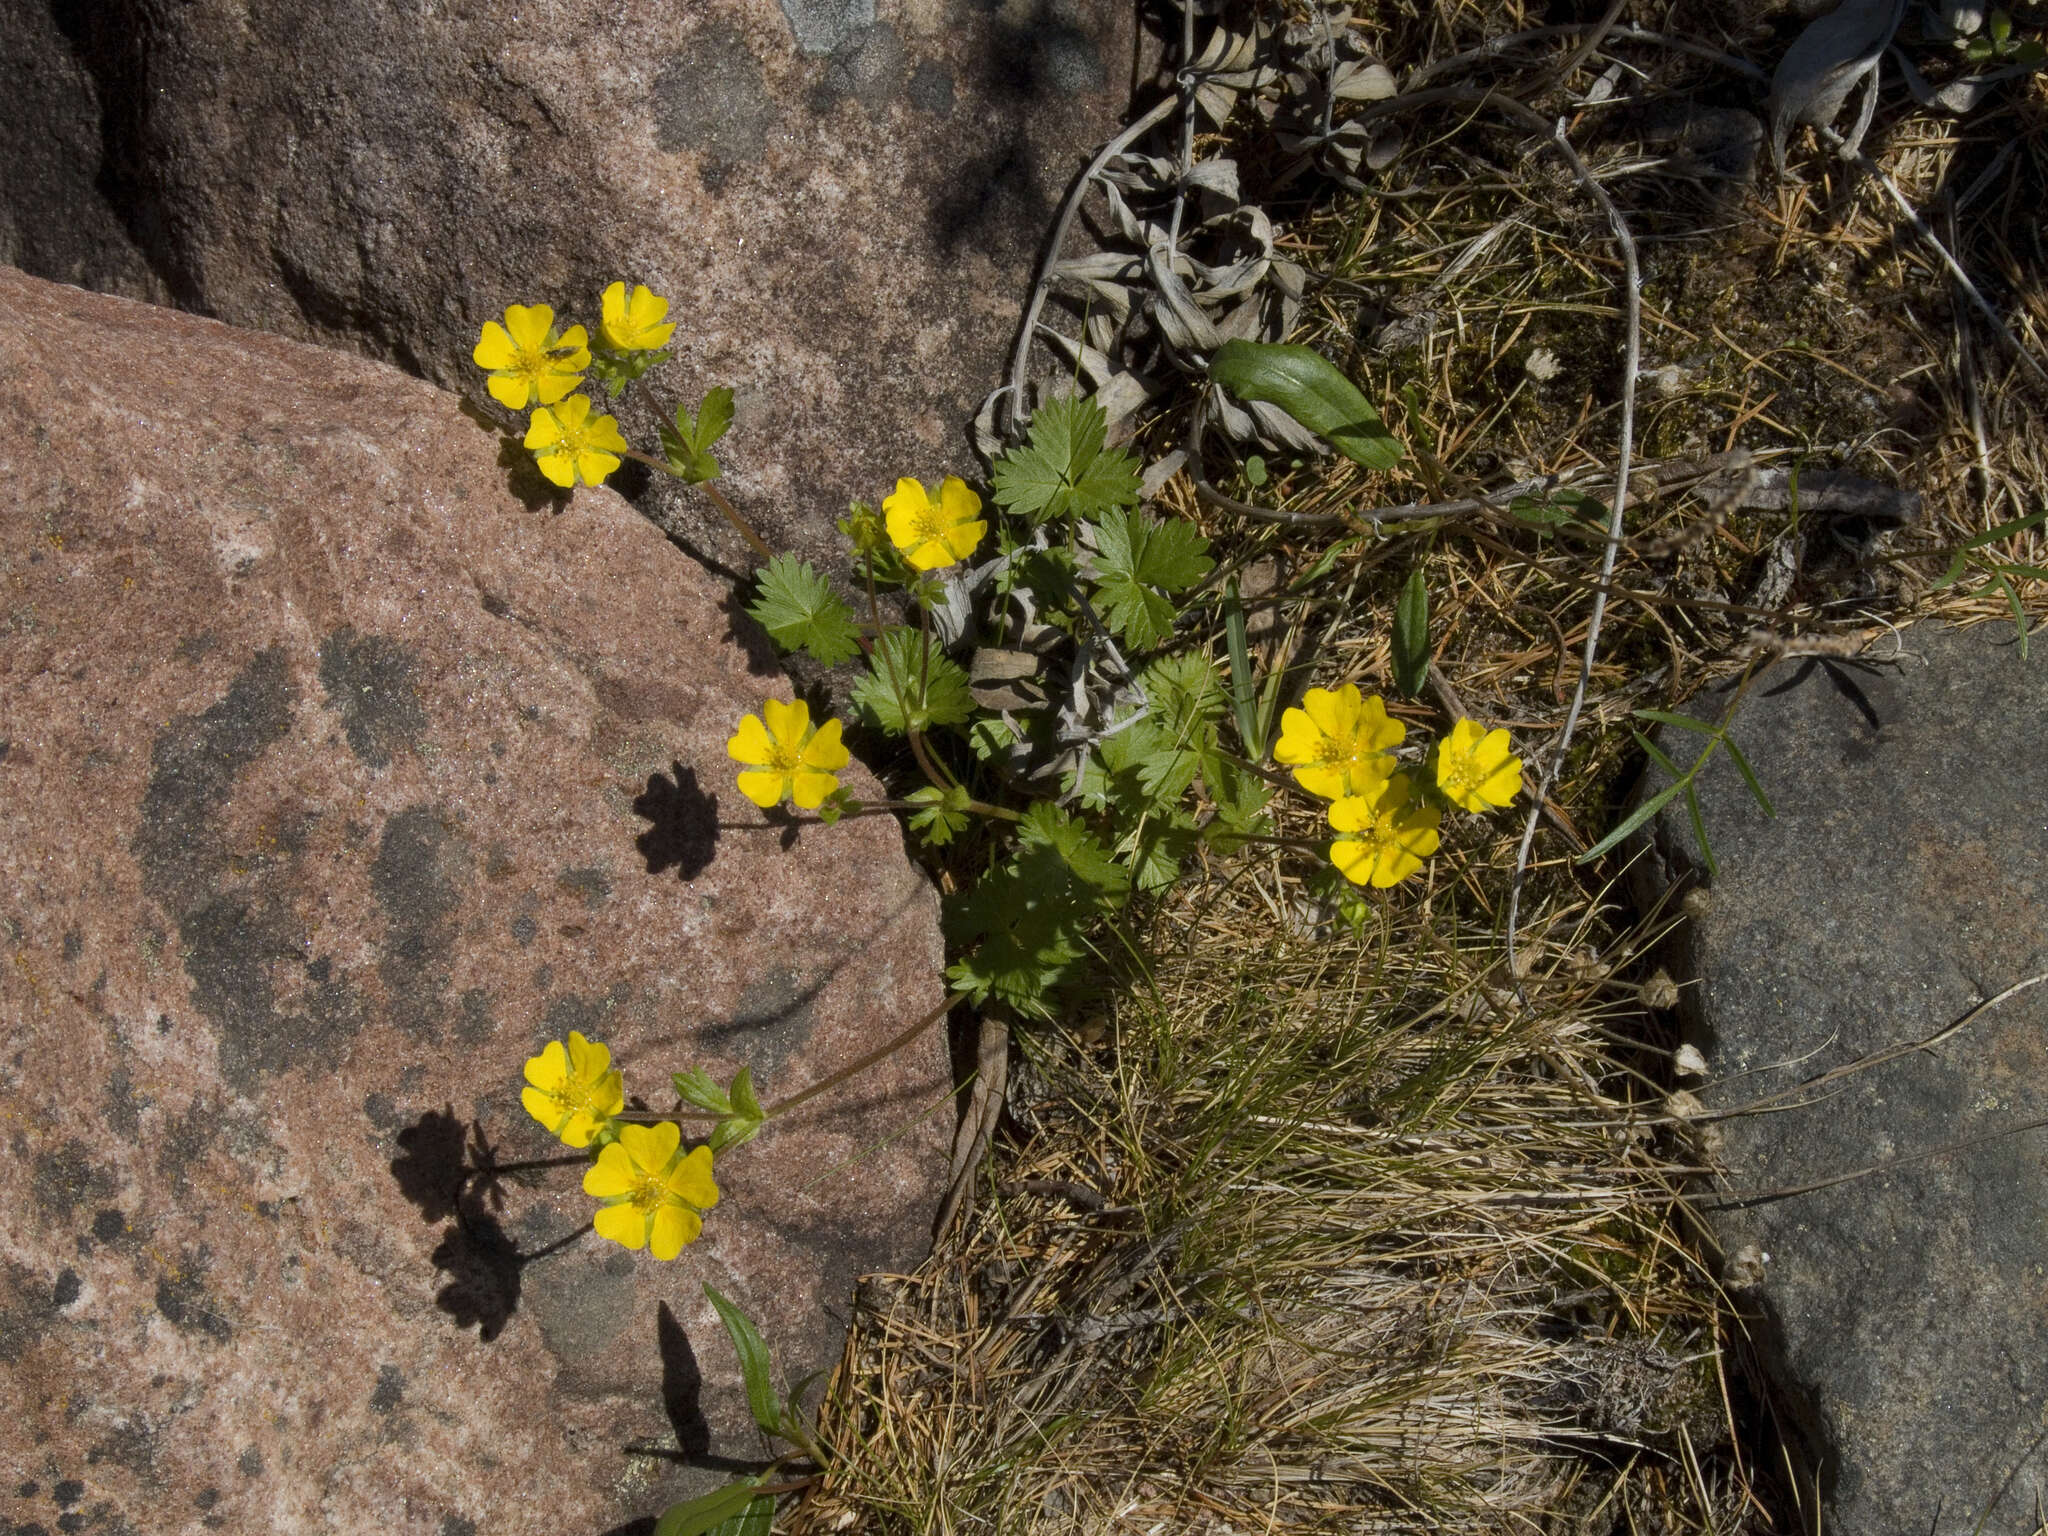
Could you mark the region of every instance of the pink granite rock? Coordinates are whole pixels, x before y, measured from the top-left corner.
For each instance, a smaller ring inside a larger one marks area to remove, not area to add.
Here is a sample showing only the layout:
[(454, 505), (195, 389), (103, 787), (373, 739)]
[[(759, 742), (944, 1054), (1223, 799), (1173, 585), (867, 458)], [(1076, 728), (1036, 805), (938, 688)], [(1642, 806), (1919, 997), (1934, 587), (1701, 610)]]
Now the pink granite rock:
[(941, 997), (935, 901), (888, 820), (777, 828), (735, 791), (723, 744), (740, 715), (787, 684), (734, 636), (728, 594), (610, 491), (579, 491), (560, 513), (530, 510), (509, 490), (497, 443), (448, 396), (379, 364), (0, 271), (0, 1019), (0, 1468), (0, 1524), (49, 1526), (66, 1510), (126, 1531), (599, 1533), (716, 1477), (675, 1457), (757, 1457), (730, 1350), (700, 1295), (708, 1279), (754, 1314), (792, 1372), (831, 1365), (855, 1273), (915, 1263), (943, 1171), (949, 1073), (938, 1033), (719, 1160), (724, 1197), (697, 1244), (666, 1266), (595, 1238), (575, 1167), (457, 1185), (480, 1136), (504, 1163), (562, 1152), (518, 1105), (522, 1059), (573, 1027), (612, 1044), (631, 1091), (664, 1106), (672, 1067), (754, 1068), (772, 1100), (859, 1056)]
[[(35, 88), (0, 120), (0, 257), (43, 275), (158, 298), (238, 324), (356, 349), (480, 396), (469, 358), (481, 324), (513, 301), (575, 306), (585, 320), (609, 281), (645, 282), (676, 300), (676, 390), (735, 386), (739, 420), (724, 450), (733, 492), (777, 541), (841, 563), (832, 533), (850, 498), (878, 500), (902, 474), (936, 477), (967, 466), (966, 419), (999, 377), (1051, 212), (1069, 180), (1118, 125), (1130, 87), (1137, 7), (1118, 0), (554, 0), (397, 6), (365, 0), (101, 1), (0, 13), (0, 51)], [(649, 509), (724, 560), (746, 557), (701, 499), (675, 491)], [(133, 241), (78, 237), (125, 227)], [(651, 439), (651, 415), (627, 424)]]

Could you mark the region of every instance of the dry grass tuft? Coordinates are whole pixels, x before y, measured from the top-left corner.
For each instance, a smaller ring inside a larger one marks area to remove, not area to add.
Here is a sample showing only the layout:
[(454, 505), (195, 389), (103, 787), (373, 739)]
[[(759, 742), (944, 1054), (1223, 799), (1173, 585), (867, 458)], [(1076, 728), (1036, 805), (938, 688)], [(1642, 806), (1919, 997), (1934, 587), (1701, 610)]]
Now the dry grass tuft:
[[(825, 1421), (836, 1462), (794, 1531), (1799, 1532), (1815, 1528), (1808, 1482), (1745, 1381), (1743, 1331), (1683, 1200), (1706, 1155), (1660, 1114), (1674, 1041), (1640, 996), (1660, 918), (1616, 901), (1620, 862), (1572, 862), (1617, 816), (1639, 755), (1625, 724), (1635, 708), (1678, 708), (1705, 683), (1802, 649), (1852, 654), (1916, 619), (2015, 622), (2008, 598), (1976, 578), (1936, 589), (1954, 545), (2044, 504), (2043, 395), (1876, 179), (1795, 138), (1790, 181), (1703, 174), (1704, 135), (1761, 102), (1762, 86), (1725, 61), (1774, 62), (1797, 25), (1758, 4), (1623, 8), (1621, 17), (1699, 50), (1608, 39), (1559, 88), (1543, 81), (1585, 33), (1556, 30), (1475, 63), (1469, 51), (1548, 19), (1476, 1), (1371, 8), (1355, 22), (1399, 78), (1487, 85), (1559, 118), (1642, 248), (1644, 349), (1631, 506), (1577, 739), (1555, 780), (1522, 895), (1517, 978), (1508, 975), (1502, 927), (1518, 829), (1461, 818), (1428, 875), (1388, 894), (1354, 935), (1319, 896), (1311, 854), (1252, 849), (1180, 890), (1097, 1001), (1054, 1032), (1024, 1036), (979, 1207), (917, 1274), (866, 1281)], [(1373, 527), (1370, 508), (1472, 497), (1542, 474), (1608, 501), (1619, 446), (1621, 267), (1603, 219), (1528, 126), (1467, 101), (1399, 115), (1401, 157), (1362, 194), (1306, 191), (1243, 113), (1229, 145), (1313, 281), (1303, 339), (1346, 361), (1412, 450), (1398, 471), (1369, 476), (1343, 460), (1277, 464), (1257, 486), (1212, 442), (1206, 475), (1233, 498), (1341, 524), (1331, 529), (1245, 518), (1169, 481), (1159, 503), (1201, 523), (1247, 591), (1261, 667), (1387, 692), (1394, 594), (1419, 563), (1431, 590), (1434, 694), (1398, 711), (1436, 728), (1454, 711), (1511, 728), (1533, 769), (1552, 758), (1587, 647), (1603, 543), (1584, 529), (1540, 533), (1505, 508)], [(1888, 90), (1867, 153), (1998, 306), (2018, 344), (2048, 359), (2039, 210), (2048, 199), (2048, 93), (2039, 76), (1963, 120), (1923, 112)], [(1843, 471), (1921, 495), (1921, 520), (1887, 533), (1820, 509), (1733, 497), (1741, 453), (1754, 470)], [(1186, 441), (1184, 401), (1140, 434), (1150, 462)], [(2022, 566), (2048, 564), (2039, 528), (1987, 551)], [(2015, 581), (2029, 622), (2048, 612), (2048, 583)], [(1279, 830), (1313, 838), (1321, 824), (1300, 804)], [(1584, 99), (1612, 65), (1613, 100)]]

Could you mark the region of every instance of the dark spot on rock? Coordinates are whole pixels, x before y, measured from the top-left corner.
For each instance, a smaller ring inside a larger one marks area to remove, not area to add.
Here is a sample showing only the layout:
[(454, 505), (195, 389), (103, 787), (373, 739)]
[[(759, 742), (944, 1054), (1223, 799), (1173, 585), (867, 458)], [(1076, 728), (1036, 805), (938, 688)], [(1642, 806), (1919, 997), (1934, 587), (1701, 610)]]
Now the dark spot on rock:
[(217, 1301), (204, 1287), (203, 1256), (179, 1274), (160, 1277), (153, 1297), (157, 1310), (175, 1327), (187, 1334), (202, 1333), (222, 1343), (232, 1337), (232, 1325), (219, 1309)]
[(52, 1499), (60, 1509), (69, 1509), (81, 1501), (84, 1491), (83, 1482), (73, 1479), (67, 1479), (57, 1483), (52, 1490)]
[(12, 748), (11, 739), (0, 738), (0, 763), (5, 763)]
[(756, 975), (743, 993), (729, 1021), (705, 1025), (699, 1036), (712, 1051), (744, 1057), (752, 1067), (757, 1091), (764, 1091), (786, 1062), (809, 1043), (816, 1026), (814, 1002), (828, 977), (804, 978), (781, 966), (771, 966)]
[(181, 1197), (188, 1189), (190, 1168), (206, 1157), (218, 1129), (219, 1110), (203, 1098), (195, 1098), (182, 1114), (171, 1118), (164, 1130), (157, 1156), (157, 1170)]
[(194, 1496), (193, 1502), (195, 1507), (203, 1512), (211, 1510), (218, 1503), (220, 1496), (218, 1489), (214, 1487), (207, 1487)]
[(368, 1402), (372, 1411), (379, 1414), (390, 1414), (404, 1398), (404, 1374), (398, 1366), (382, 1364), (379, 1368), (377, 1381)]
[(329, 706), (339, 713), (350, 749), (366, 765), (385, 768), (398, 748), (417, 753), (428, 722), (415, 684), (416, 666), (413, 648), (383, 635), (359, 636), (351, 626), (344, 626), (329, 636), (320, 647), (319, 675)]
[(950, 114), (954, 105), (955, 87), (951, 71), (937, 61), (925, 61), (913, 71), (906, 93), (911, 104), (918, 109), (942, 117)]
[(485, 590), (480, 597), (481, 605), (486, 613), (494, 617), (507, 617), (511, 611), (509, 603), (502, 596)]
[(451, 949), (456, 935), (453, 917), (460, 898), (447, 869), (453, 854), (450, 835), (439, 811), (424, 805), (405, 809), (387, 822), (371, 872), (371, 888), (390, 925), (377, 973), (385, 988), (393, 1022), (419, 1039), (438, 1038)]
[(476, 1536), (477, 1528), (475, 1521), (458, 1515), (450, 1514), (444, 1516), (439, 1529), (438, 1536)]
[(257, 653), (219, 702), (197, 715), (175, 717), (156, 737), (151, 750), (151, 778), (145, 790), (133, 850), (141, 867), (145, 892), (181, 916), (209, 901), (228, 857), (216, 816), (230, 796), (234, 779), (288, 732), (297, 692), (290, 680), (285, 650), (275, 647)]
[(545, 1010), (543, 1039), (565, 1040), (571, 1029), (580, 1032), (588, 1038), (601, 1038), (614, 1006), (610, 999), (566, 993), (551, 1000)]
[(857, 33), (873, 24), (875, 17), (875, 0), (779, 0), (800, 52), (811, 55), (831, 53), (842, 46)]
[(595, 867), (565, 868), (555, 881), (557, 889), (567, 894), (580, 895), (587, 909), (599, 908), (611, 895), (611, 882), (603, 869)]
[(648, 874), (660, 874), (673, 865), (685, 881), (693, 879), (711, 863), (718, 838), (718, 798), (699, 787), (695, 768), (672, 761), (672, 778), (656, 773), (649, 776), (646, 789), (632, 804), (633, 813), (653, 824), (636, 838), (636, 848), (645, 857)]
[(104, 1437), (88, 1449), (86, 1459), (89, 1466), (106, 1462), (126, 1469), (145, 1479), (155, 1480), (160, 1431), (153, 1422), (138, 1413), (132, 1413)]
[(467, 988), (461, 996), (459, 1017), (455, 1027), (455, 1037), (460, 1043), (475, 1044), (488, 1039), (497, 1032), (498, 1024), (492, 1008), (491, 995), (485, 988)]
[(59, 1516), (56, 1521), (57, 1530), (67, 1536), (85, 1529), (87, 1517), (83, 1513), (71, 1512)]
[(196, 635), (181, 637), (174, 649), (179, 658), (188, 664), (195, 664), (220, 646), (218, 638), (212, 631), (204, 631)]
[(237, 1467), (244, 1475), (252, 1478), (263, 1475), (265, 1468), (264, 1461), (259, 1449), (252, 1445), (244, 1450), (237, 1459)]
[(373, 1092), (365, 1096), (362, 1105), (363, 1112), (378, 1131), (389, 1131), (399, 1123), (401, 1116), (391, 1095), (383, 1092)]
[(330, 981), (332, 972), (332, 960), (330, 956), (321, 956), (305, 964), (307, 979), (317, 984), (323, 984)]
[(17, 1497), (25, 1499), (34, 1497), (40, 1490), (39, 1484), (32, 1480), (21, 1483), (17, 1489)]
[(55, 1149), (36, 1156), (31, 1173), (31, 1192), (37, 1208), (53, 1225), (67, 1225), (78, 1206), (98, 1203), (114, 1195), (119, 1185), (113, 1174), (91, 1163), (84, 1142), (74, 1137)]
[(77, 1272), (66, 1267), (59, 1274), (52, 1288), (53, 1306), (60, 1309), (68, 1306), (77, 1300), (82, 1292), (82, 1281)]
[(156, 1031), (160, 1036), (169, 1033), (173, 1026), (173, 1021), (167, 1013), (159, 1016), (155, 1024)]
[(515, 918), (510, 926), (510, 930), (515, 940), (522, 948), (530, 946), (537, 934), (538, 929), (536, 921), (529, 915), (522, 915)]
[(671, 55), (660, 64), (651, 95), (657, 145), (670, 153), (695, 152), (704, 157), (700, 178), (713, 191), (735, 165), (758, 160), (779, 118), (779, 110), (767, 91), (761, 64), (737, 29), (721, 21), (699, 27), (686, 52)]
[(1107, 75), (1100, 52), (1093, 40), (1076, 27), (1052, 25), (1038, 35), (1037, 74), (1043, 82), (1063, 94), (1070, 95), (1100, 91), (1106, 85)]
[(886, 22), (864, 27), (848, 35), (834, 49), (823, 80), (810, 95), (809, 104), (813, 111), (826, 111), (848, 96), (856, 100), (871, 114), (882, 113), (897, 93), (905, 62), (904, 48), (894, 28)]
[(344, 979), (314, 985), (304, 993), (302, 1012), (280, 1009), (272, 976), (280, 963), (303, 961), (303, 942), (299, 922), (282, 902), (276, 907), (260, 897), (230, 892), (184, 916), (179, 926), (195, 1005), (217, 1026), (220, 1068), (225, 1078), (239, 1093), (252, 1094), (262, 1074), (302, 1067), (337, 1066), (348, 1041), (363, 1025), (363, 1009), (354, 988)]
[(125, 1068), (116, 1067), (109, 1074), (105, 1092), (105, 1114), (109, 1126), (123, 1138), (133, 1140), (140, 1130), (140, 1110), (150, 1101), (137, 1098), (131, 1077)]
[(10, 1536), (49, 1536), (48, 1529), (36, 1521), (16, 1524), (10, 1527)]
[(92, 1235), (103, 1244), (111, 1244), (123, 1237), (129, 1230), (128, 1222), (120, 1209), (102, 1209), (95, 1217), (92, 1226)]
[(61, 944), (62, 959), (67, 963), (75, 962), (83, 951), (83, 942), (81, 933), (75, 928), (66, 932), (63, 936)]
[(525, 1297), (540, 1329), (543, 1342), (564, 1366), (556, 1385), (572, 1391), (611, 1391), (592, 1363), (621, 1333), (632, 1319), (635, 1287), (630, 1261), (624, 1274), (613, 1272), (603, 1258), (585, 1249), (566, 1253), (546, 1263), (531, 1265), (525, 1278)]

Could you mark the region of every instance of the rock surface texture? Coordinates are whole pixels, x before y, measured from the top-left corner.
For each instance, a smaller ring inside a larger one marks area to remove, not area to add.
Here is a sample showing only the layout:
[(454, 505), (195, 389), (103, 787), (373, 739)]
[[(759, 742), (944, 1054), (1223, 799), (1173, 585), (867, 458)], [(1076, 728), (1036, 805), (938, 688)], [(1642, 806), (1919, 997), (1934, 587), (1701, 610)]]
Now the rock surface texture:
[[(727, 383), (738, 391), (738, 426), (721, 451), (734, 495), (776, 543), (842, 562), (833, 529), (852, 497), (877, 502), (902, 474), (935, 479), (967, 467), (966, 420), (1003, 370), (1035, 255), (1064, 186), (1116, 127), (1128, 94), (1136, 7), (1114, 0), (703, 0), (547, 0), (525, 5), (243, 4), (103, 0), (103, 4), (0, 7), (0, 49), (26, 87), (0, 125), (0, 257), (39, 275), (184, 307), (240, 325), (356, 349), (482, 398), (469, 358), (481, 325), (511, 303), (547, 302), (592, 321), (599, 292), (613, 279), (646, 283), (676, 300), (675, 394)], [(648, 510), (726, 560), (745, 550), (697, 497), (676, 490)], [(635, 401), (624, 419), (630, 436), (651, 444), (654, 418)]]
[(754, 1068), (771, 1102), (866, 1052), (941, 997), (936, 902), (888, 820), (774, 827), (733, 789), (725, 737), (785, 681), (735, 634), (725, 590), (606, 490), (536, 513), (509, 491), (495, 440), (445, 395), (378, 363), (0, 272), (0, 986), (0, 1467), (0, 1527), (148, 1531), (599, 1534), (724, 1475), (680, 1463), (759, 1456), (730, 1349), (700, 1293), (708, 1279), (754, 1314), (792, 1375), (833, 1364), (854, 1275), (916, 1263), (943, 1173), (949, 1072), (938, 1032), (719, 1160), (724, 1196), (699, 1242), (668, 1266), (595, 1238), (576, 1166), (461, 1182), (486, 1140), (500, 1163), (562, 1154), (518, 1106), (522, 1059), (573, 1027), (612, 1044), (631, 1092), (663, 1107), (672, 1067)]
[[(1735, 1286), (1750, 1284), (1767, 1344), (1808, 1432), (1840, 1533), (2032, 1533), (2048, 1487), (2048, 1136), (2035, 1127), (2048, 1113), (2048, 984), (2027, 989), (1969, 1018), (1989, 998), (2048, 969), (2048, 780), (2039, 741), (2048, 712), (2048, 657), (2038, 639), (2023, 663), (2009, 623), (1962, 630), (1923, 626), (1904, 632), (1900, 662), (1880, 666), (1817, 660), (1778, 663), (1755, 684), (1733, 727), (1778, 815), (1767, 821), (1723, 757), (1701, 783), (1702, 811), (1719, 868), (1701, 917), (1686, 926), (1688, 1021), (1711, 1066), (1706, 1104), (1721, 1112), (1769, 1100), (1773, 1110), (1717, 1122), (1729, 1171), (1714, 1219)], [(1668, 869), (1698, 860), (1683, 813), (1659, 829)], [(1800, 1090), (1801, 1084), (1903, 1046), (1896, 1057)], [(1808, 1192), (1748, 1202), (1736, 1196), (1814, 1185)], [(1930, 1050), (1910, 1049), (1970, 1019)], [(1693, 711), (1717, 719), (1721, 699)]]

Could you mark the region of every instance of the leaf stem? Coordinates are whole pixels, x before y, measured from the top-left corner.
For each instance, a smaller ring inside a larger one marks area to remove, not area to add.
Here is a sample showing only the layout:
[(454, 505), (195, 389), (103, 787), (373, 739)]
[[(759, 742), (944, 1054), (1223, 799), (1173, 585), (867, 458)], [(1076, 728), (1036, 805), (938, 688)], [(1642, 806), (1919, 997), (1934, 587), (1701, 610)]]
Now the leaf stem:
[(942, 1001), (913, 1024), (883, 1045), (807, 1088), (766, 1108), (765, 1118), (772, 1119), (790, 1111), (881, 1061), (912, 1042), (945, 1015), (960, 994), (949, 992)]

